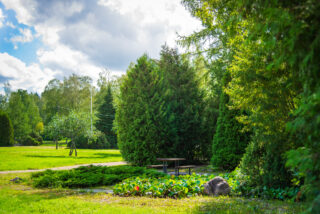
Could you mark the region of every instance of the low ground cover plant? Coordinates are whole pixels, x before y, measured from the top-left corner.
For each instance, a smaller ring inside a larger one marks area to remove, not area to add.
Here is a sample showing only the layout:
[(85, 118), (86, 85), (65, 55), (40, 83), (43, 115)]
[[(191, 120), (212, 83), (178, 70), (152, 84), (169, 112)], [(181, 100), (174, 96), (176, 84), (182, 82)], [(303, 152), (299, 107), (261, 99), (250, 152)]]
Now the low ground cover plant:
[[(129, 178), (114, 186), (114, 194), (122, 196), (147, 196), (163, 198), (167, 197), (174, 198), (179, 198), (190, 197), (200, 195), (204, 195), (204, 184), (218, 175), (212, 174), (204, 174), (200, 175), (195, 173), (191, 175), (175, 176), (164, 176), (161, 178), (151, 178), (141, 177)], [(227, 181), (231, 188), (231, 196), (243, 196), (249, 198), (277, 199), (280, 200), (295, 200), (299, 191), (299, 188), (295, 188), (289, 187), (281, 189), (275, 189), (266, 187), (259, 189), (248, 186), (244, 183), (239, 181), (235, 176), (234, 173), (224, 173), (219, 175)], [(299, 199), (303, 201), (303, 198)]]
[(103, 186), (112, 185), (120, 182), (128, 178), (140, 176), (145, 177), (156, 178), (163, 177), (164, 174), (153, 169), (148, 169), (144, 167), (122, 166), (105, 167), (103, 166), (92, 166), (80, 167), (72, 170), (56, 171), (48, 170), (41, 172), (33, 173), (31, 176), (31, 182), (34, 187), (41, 188), (49, 187), (50, 188), (60, 188), (58, 187), (69, 188)]
[(195, 196), (203, 194), (204, 187), (203, 186), (206, 182), (215, 177), (214, 175), (203, 175), (191, 174), (193, 175), (173, 176), (175, 175), (163, 177), (159, 179), (153, 178), (143, 178), (139, 177), (126, 179), (122, 183), (115, 185), (114, 190), (114, 194), (122, 196), (148, 196), (164, 198), (163, 197), (179, 198)]

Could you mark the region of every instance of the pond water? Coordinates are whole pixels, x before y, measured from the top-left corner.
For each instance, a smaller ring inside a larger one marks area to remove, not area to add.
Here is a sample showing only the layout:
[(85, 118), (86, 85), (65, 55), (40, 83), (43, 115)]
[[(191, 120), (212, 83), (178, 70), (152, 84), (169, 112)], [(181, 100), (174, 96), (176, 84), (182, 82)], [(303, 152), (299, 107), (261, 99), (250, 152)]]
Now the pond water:
[(84, 193), (99, 193), (101, 192), (109, 194), (113, 194), (113, 190), (109, 188), (110, 189), (106, 188), (77, 188), (79, 189), (74, 189), (74, 191), (76, 191)]

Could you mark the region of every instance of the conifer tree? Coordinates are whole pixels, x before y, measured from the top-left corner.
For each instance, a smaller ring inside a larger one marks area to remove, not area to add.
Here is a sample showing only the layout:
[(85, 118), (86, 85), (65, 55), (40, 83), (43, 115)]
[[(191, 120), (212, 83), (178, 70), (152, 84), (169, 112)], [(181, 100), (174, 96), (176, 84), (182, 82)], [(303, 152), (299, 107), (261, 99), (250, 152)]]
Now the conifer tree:
[(178, 157), (183, 157), (190, 161), (197, 159), (196, 155), (200, 153), (200, 144), (202, 141), (201, 137), (202, 131), (202, 114), (204, 109), (203, 94), (199, 88), (199, 84), (196, 77), (194, 68), (190, 65), (188, 60), (179, 55), (176, 49), (171, 49), (166, 46), (163, 46), (159, 63), (161, 73), (163, 80), (163, 93), (165, 106), (166, 116), (165, 120), (168, 121), (166, 125), (167, 135), (166, 146), (162, 149), (167, 150), (171, 150), (171, 154)]
[(97, 129), (104, 133), (108, 141), (111, 146), (111, 148), (116, 148), (117, 146), (116, 134), (113, 130), (113, 122), (115, 118), (115, 109), (113, 105), (113, 97), (110, 83), (107, 87), (107, 88), (103, 103), (99, 106), (98, 111), (96, 124), (95, 125)]
[(157, 155), (159, 138), (158, 135), (158, 129), (157, 124), (154, 120), (154, 109), (158, 109), (154, 100), (156, 92), (154, 73), (156, 71), (157, 67), (154, 61), (150, 59), (145, 55), (144, 55), (138, 59), (136, 64), (129, 67), (127, 72), (127, 76), (124, 78), (120, 87), (120, 95), (117, 101), (116, 121), (118, 145), (121, 152), (125, 160), (137, 165), (146, 165), (152, 163), (154, 163)]
[(10, 119), (6, 113), (1, 111), (0, 112), (0, 146), (12, 146), (14, 143), (14, 134), (12, 124)]
[[(242, 128), (243, 130), (243, 125), (239, 123), (235, 118), (240, 115), (238, 110), (228, 108), (229, 98), (226, 93), (222, 93), (220, 99), (219, 113), (216, 132), (213, 139), (212, 150), (212, 156), (211, 161), (213, 166), (218, 167), (223, 169), (232, 170), (238, 165), (244, 153), (249, 141), (249, 133), (241, 133)], [(226, 86), (230, 80), (230, 75), (226, 72), (222, 81), (224, 86)]]

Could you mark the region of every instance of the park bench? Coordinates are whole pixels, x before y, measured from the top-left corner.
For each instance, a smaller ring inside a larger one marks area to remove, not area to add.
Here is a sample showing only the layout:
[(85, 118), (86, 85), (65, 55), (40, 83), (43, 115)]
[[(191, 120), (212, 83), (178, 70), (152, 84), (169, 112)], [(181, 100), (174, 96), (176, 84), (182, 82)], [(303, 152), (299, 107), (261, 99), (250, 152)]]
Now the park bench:
[(163, 167), (162, 163), (161, 165), (148, 165), (147, 168), (163, 168)]
[(181, 174), (179, 172), (180, 169), (189, 169), (189, 175), (191, 175), (191, 168), (195, 168), (197, 166), (193, 165), (184, 165), (180, 166), (176, 166), (175, 168), (177, 172), (177, 175)]

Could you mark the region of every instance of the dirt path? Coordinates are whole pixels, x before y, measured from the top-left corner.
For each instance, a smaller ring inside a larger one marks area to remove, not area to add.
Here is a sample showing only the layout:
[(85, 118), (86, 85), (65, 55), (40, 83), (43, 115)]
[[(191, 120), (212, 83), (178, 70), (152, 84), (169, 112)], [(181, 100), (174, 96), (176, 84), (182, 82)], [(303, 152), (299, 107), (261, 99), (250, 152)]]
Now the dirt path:
[(98, 163), (84, 164), (69, 166), (58, 167), (42, 169), (32, 170), (24, 170), (6, 171), (0, 171), (0, 174), (18, 173), (22, 173), (35, 172), (44, 171), (48, 169), (53, 170), (68, 170), (76, 168), (82, 166), (87, 166), (91, 165), (100, 166), (112, 166), (125, 165), (128, 163), (123, 161), (121, 162), (116, 162)]

